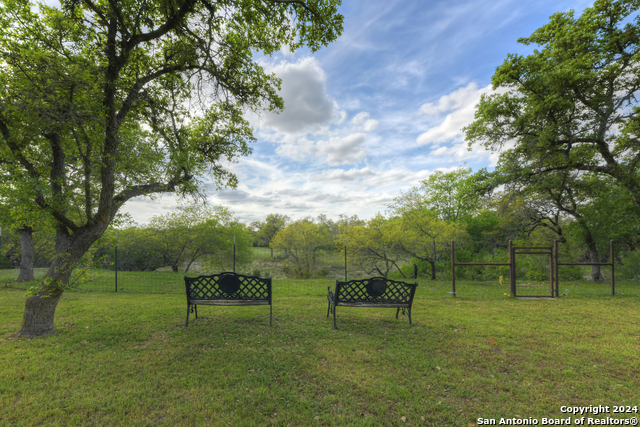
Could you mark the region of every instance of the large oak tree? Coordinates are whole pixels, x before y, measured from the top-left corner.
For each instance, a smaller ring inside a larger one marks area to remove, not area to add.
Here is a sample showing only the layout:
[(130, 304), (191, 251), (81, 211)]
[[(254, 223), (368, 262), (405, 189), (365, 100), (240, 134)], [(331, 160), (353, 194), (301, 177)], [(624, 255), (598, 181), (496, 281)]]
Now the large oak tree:
[(542, 176), (559, 171), (593, 173), (609, 177), (628, 192), (636, 206), (640, 208), (640, 106), (637, 96), (640, 86), (640, 3), (636, 0), (598, 0), (577, 18), (573, 11), (553, 14), (549, 23), (536, 30), (530, 37), (518, 39), (521, 44), (538, 46), (528, 55), (509, 54), (503, 64), (498, 67), (492, 78), (495, 94), (483, 95), (476, 111), (475, 121), (465, 129), (468, 144), (480, 143), (490, 150), (502, 151), (500, 163), (518, 164), (521, 177), (528, 180), (532, 175)]
[(292, 51), (306, 44), (313, 51), (333, 41), (342, 32), (342, 16), (336, 12), (341, 0), (63, 0), (59, 8), (22, 0), (5, 0), (0, 9), (0, 165), (13, 176), (20, 193), (56, 223), (56, 256), (41, 285), (27, 298), (20, 335), (55, 334), (54, 311), (75, 264), (104, 232), (125, 202), (137, 196), (168, 192), (197, 195), (202, 189), (202, 177), (209, 174), (217, 185), (235, 185), (237, 178), (222, 166), (224, 162), (249, 153), (248, 142), (253, 139), (252, 130), (242, 114), (247, 110), (280, 109), (284, 106), (277, 92), (280, 80), (268, 74), (253, 60), (256, 53), (272, 54), (286, 45)]

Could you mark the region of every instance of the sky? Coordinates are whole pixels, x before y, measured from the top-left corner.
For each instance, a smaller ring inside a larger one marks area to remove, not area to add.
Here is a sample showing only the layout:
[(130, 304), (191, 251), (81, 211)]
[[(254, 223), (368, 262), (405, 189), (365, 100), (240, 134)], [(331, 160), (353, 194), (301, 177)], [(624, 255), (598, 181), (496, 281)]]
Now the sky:
[[(368, 219), (379, 212), (384, 213), (393, 200), (438, 170), (446, 172), (462, 166), (476, 170), (495, 167), (498, 155), (476, 146), (469, 152), (461, 129), (473, 121), (475, 106), (483, 93), (491, 93), (491, 76), (509, 53), (528, 54), (534, 47), (517, 44), (517, 38), (528, 36), (547, 22), (552, 14), (573, 9), (577, 15), (593, 2), (577, 0), (344, 0), (339, 12), (344, 16), (344, 33), (335, 42), (315, 53), (303, 48), (293, 53), (284, 50), (270, 57), (257, 56), (256, 60), (269, 72), (275, 72), (282, 80), (281, 94), (286, 109), (278, 115), (266, 112), (247, 115), (257, 139), (252, 145), (253, 153), (228, 166), (240, 179), (236, 189), (206, 188), (207, 202), (229, 208), (238, 219), (247, 223), (263, 220), (270, 213), (284, 214), (294, 220), (323, 214), (334, 221), (340, 214)], [(143, 225), (154, 215), (166, 214), (184, 202), (169, 194), (153, 199), (140, 198), (129, 201), (121, 209)]]

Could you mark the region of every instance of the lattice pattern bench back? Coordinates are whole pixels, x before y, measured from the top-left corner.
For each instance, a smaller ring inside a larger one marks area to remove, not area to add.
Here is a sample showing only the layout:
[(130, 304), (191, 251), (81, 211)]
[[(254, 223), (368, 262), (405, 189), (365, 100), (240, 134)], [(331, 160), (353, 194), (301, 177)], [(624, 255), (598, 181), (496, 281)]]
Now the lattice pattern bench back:
[(185, 281), (187, 296), (187, 300), (247, 300), (254, 301), (258, 300), (271, 301), (271, 278), (262, 278), (229, 272), (217, 274), (209, 276), (189, 277), (185, 277)]
[(411, 284), (378, 277), (374, 278), (344, 282), (336, 281), (336, 303), (396, 303), (400, 304), (404, 303), (409, 304), (411, 303), (416, 290), (417, 284)]

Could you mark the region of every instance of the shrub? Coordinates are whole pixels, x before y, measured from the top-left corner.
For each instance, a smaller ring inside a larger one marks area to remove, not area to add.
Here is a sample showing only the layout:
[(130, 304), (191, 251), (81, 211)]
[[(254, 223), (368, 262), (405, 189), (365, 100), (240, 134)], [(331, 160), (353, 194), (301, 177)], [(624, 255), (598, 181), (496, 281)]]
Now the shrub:
[(623, 256), (622, 261), (616, 268), (616, 275), (620, 274), (621, 278), (624, 278), (634, 280), (640, 280), (640, 251), (631, 251), (633, 252), (628, 252)]

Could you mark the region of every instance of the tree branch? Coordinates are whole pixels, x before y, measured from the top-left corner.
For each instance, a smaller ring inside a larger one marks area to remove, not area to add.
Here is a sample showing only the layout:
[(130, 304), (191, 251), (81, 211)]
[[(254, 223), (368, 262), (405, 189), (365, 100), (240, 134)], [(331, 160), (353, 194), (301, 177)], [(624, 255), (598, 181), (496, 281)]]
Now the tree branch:
[(189, 176), (173, 179), (165, 183), (153, 183), (141, 185), (136, 185), (122, 191), (118, 194), (114, 196), (111, 206), (111, 217), (113, 218), (122, 204), (131, 199), (136, 197), (154, 193), (160, 193), (173, 192), (180, 183), (180, 182), (187, 181), (192, 178)]
[(181, 22), (182, 24), (184, 18), (196, 3), (196, 0), (186, 0), (177, 13), (170, 17), (168, 19), (165, 23), (155, 30), (145, 33), (132, 36), (123, 46), (126, 52), (130, 51), (139, 44), (159, 38), (176, 28)]

